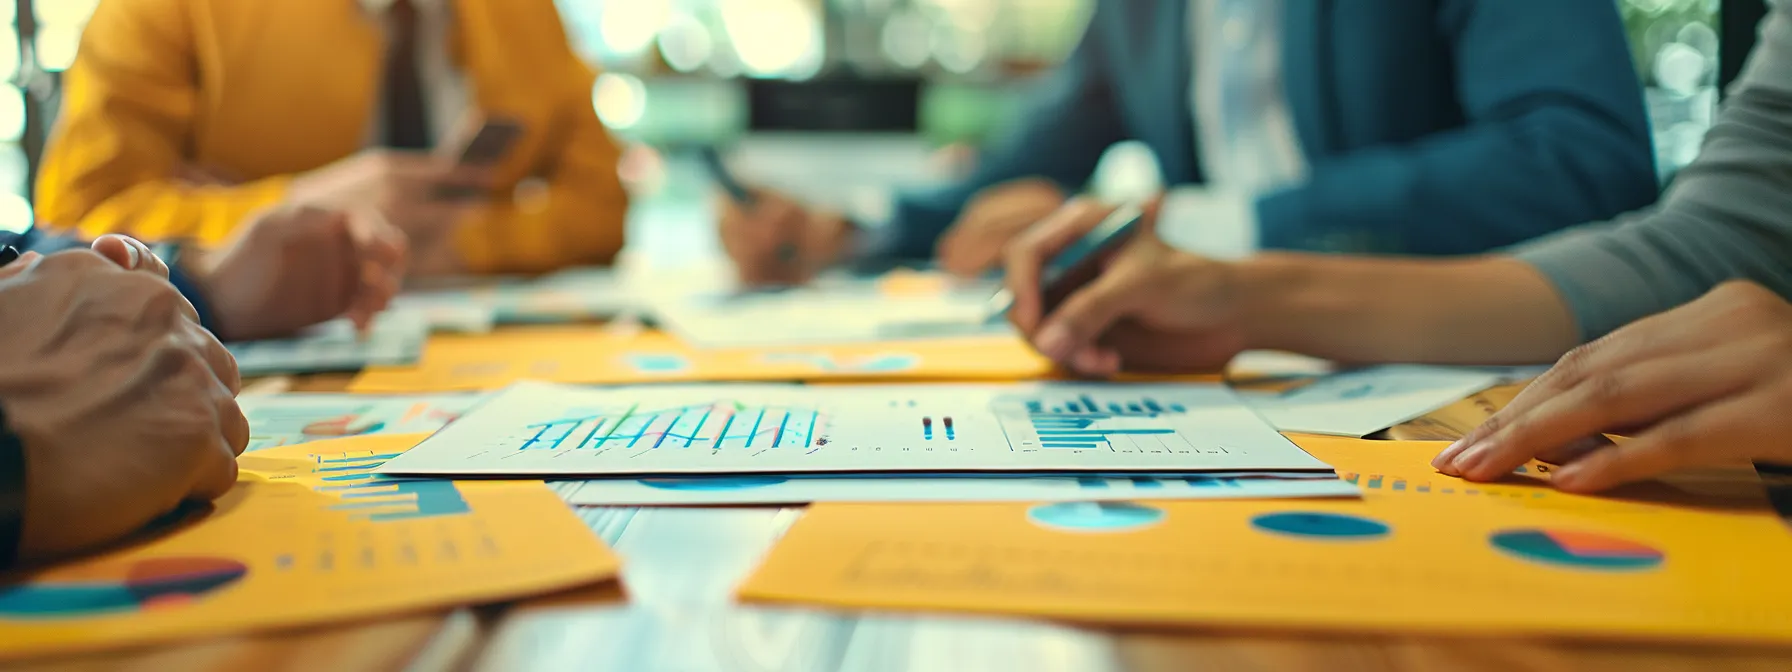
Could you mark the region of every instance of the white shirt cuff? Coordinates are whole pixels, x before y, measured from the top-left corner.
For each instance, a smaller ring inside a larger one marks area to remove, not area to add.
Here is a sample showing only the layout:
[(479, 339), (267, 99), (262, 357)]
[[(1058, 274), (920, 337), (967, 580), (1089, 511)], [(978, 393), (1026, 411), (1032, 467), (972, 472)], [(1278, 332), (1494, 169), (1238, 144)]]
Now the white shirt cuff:
[(1158, 236), (1168, 244), (1182, 251), (1218, 259), (1234, 259), (1250, 256), (1258, 250), (1258, 224), (1254, 199), (1239, 194), (1216, 191), (1201, 187), (1185, 186), (1170, 190), (1163, 198), (1157, 224)]

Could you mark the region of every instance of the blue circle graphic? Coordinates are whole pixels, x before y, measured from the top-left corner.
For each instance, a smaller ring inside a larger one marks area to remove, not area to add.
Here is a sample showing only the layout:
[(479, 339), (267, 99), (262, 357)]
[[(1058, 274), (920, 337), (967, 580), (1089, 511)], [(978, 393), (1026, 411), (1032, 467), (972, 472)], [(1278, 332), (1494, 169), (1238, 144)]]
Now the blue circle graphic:
[(1384, 523), (1367, 518), (1343, 514), (1323, 512), (1285, 512), (1260, 515), (1252, 519), (1252, 525), (1260, 530), (1277, 534), (1310, 539), (1335, 540), (1362, 540), (1379, 538), (1388, 535), (1391, 528)]
[(680, 373), (690, 369), (690, 362), (686, 357), (675, 353), (630, 353), (624, 356), (628, 364), (639, 372), (645, 374), (659, 374)]
[(1163, 510), (1145, 505), (1123, 502), (1065, 502), (1035, 506), (1029, 510), (1028, 517), (1034, 523), (1044, 527), (1077, 531), (1116, 532), (1137, 530), (1159, 523), (1166, 515)]
[(639, 479), (642, 485), (658, 489), (680, 491), (722, 491), (747, 489), (771, 486), (787, 482), (788, 478), (772, 476), (741, 476), (733, 477), (678, 479)]

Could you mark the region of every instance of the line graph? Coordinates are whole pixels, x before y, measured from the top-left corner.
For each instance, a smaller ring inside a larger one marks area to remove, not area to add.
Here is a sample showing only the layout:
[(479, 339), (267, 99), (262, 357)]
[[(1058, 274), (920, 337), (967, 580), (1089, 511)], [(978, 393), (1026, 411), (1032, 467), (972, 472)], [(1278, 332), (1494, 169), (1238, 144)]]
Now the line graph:
[(527, 425), (516, 450), (603, 450), (614, 448), (653, 450), (667, 448), (707, 449), (717, 451), (729, 448), (760, 450), (804, 448), (826, 446), (826, 416), (817, 409), (774, 406), (756, 406), (725, 400), (704, 404), (649, 410), (633, 407), (614, 412), (579, 409), (556, 419)]

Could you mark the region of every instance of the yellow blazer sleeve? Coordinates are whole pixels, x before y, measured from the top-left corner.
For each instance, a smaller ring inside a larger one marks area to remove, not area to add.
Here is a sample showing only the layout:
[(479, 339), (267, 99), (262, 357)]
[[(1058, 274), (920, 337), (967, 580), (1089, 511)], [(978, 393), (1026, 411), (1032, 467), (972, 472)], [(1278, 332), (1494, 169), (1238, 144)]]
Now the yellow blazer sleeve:
[(526, 186), (496, 199), (490, 208), (463, 227), (457, 244), (469, 271), (480, 273), (541, 273), (571, 266), (609, 264), (624, 245), (624, 221), (629, 201), (618, 174), (619, 149), (596, 114), (590, 97), (596, 74), (568, 49), (566, 74), (552, 90), (556, 92), (555, 122), (545, 145), (558, 152), (540, 172), (546, 184), (534, 190)]
[(228, 187), (190, 186), (176, 178), (192, 142), (198, 74), (195, 39), (185, 0), (107, 0), (100, 2), (83, 35), (76, 61), (68, 72), (61, 114), (45, 150), (37, 191), (38, 216), (53, 227), (77, 227), (85, 237), (118, 231), (149, 239), (182, 238), (216, 244), (251, 213), (281, 200), (289, 178), (279, 177)]

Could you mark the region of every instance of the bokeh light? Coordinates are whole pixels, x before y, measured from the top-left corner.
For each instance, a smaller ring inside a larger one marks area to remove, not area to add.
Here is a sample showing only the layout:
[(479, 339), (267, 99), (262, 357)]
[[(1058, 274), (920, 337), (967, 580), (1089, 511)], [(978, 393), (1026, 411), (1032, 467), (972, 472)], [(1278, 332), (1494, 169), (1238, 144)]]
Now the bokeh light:
[(0, 143), (14, 143), (20, 140), (24, 133), (27, 109), (24, 94), (21, 90), (10, 87), (0, 88)]
[(632, 75), (617, 73), (606, 73), (598, 77), (593, 93), (593, 105), (600, 119), (610, 128), (619, 130), (633, 128), (645, 115), (647, 103), (647, 90), (641, 79)]
[(917, 69), (926, 64), (931, 55), (929, 42), (931, 27), (927, 19), (918, 12), (910, 11), (897, 11), (888, 16), (882, 28), (880, 38), (882, 52), (891, 63), (905, 69)]
[(822, 57), (822, 41), (820, 19), (815, 6), (801, 0), (719, 0), (723, 24), (741, 64), (747, 73), (758, 76), (778, 76), (801, 78), (813, 75), (820, 68)]
[(689, 12), (678, 12), (671, 17), (659, 33), (658, 41), (660, 54), (668, 66), (675, 71), (687, 73), (699, 70), (708, 63), (715, 51), (715, 46), (708, 27)]
[(600, 37), (605, 47), (611, 52), (624, 57), (634, 57), (644, 52), (667, 23), (671, 15), (671, 0), (612, 0), (603, 3), (599, 23)]
[(36, 53), (40, 67), (49, 72), (61, 72), (72, 66), (77, 55), (83, 24), (50, 24), (40, 27), (40, 31), (36, 38)]
[(34, 223), (34, 212), (31, 205), (23, 196), (13, 193), (0, 192), (0, 231), (16, 233), (21, 233), (30, 229)]

